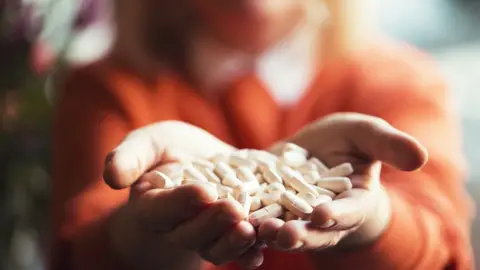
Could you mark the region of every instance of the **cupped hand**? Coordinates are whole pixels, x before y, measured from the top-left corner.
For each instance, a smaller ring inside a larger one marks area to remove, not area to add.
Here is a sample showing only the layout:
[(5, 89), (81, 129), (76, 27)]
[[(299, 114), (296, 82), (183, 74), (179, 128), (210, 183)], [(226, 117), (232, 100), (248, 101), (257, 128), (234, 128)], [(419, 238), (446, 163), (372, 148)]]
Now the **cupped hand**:
[(245, 267), (250, 268), (260, 265), (263, 259), (260, 247), (254, 245), (256, 238), (255, 231), (252, 225), (245, 221), (245, 214), (241, 206), (235, 201), (226, 199), (218, 200), (218, 192), (207, 185), (198, 184), (181, 186), (175, 189), (165, 190), (155, 189), (150, 183), (155, 182), (155, 168), (170, 162), (177, 162), (194, 158), (207, 158), (219, 153), (227, 153), (235, 149), (201, 129), (181, 122), (169, 121), (152, 125), (133, 132), (107, 157), (104, 179), (112, 188), (119, 189), (131, 187), (130, 201), (111, 222), (111, 243), (118, 255), (124, 257), (139, 269), (160, 269), (195, 269), (195, 258), (198, 257), (217, 265), (236, 260)]
[[(309, 251), (322, 250), (329, 247), (350, 248), (373, 242), (384, 232), (390, 221), (391, 211), (388, 196), (381, 182), (381, 171), (382, 163), (403, 171), (413, 171), (423, 166), (427, 160), (427, 153), (424, 147), (416, 140), (410, 136), (394, 128), (383, 120), (375, 117), (353, 113), (338, 113), (323, 118), (300, 131), (288, 141), (292, 142), (307, 149), (311, 155), (323, 161), (327, 166), (332, 167), (347, 162), (353, 164), (354, 172), (350, 177), (353, 184), (353, 189), (337, 195), (333, 201), (322, 204), (315, 208), (309, 221), (296, 220), (285, 222), (278, 219), (270, 219), (261, 224), (259, 228), (259, 237), (271, 247), (283, 251)], [(280, 149), (277, 144), (271, 150)]]

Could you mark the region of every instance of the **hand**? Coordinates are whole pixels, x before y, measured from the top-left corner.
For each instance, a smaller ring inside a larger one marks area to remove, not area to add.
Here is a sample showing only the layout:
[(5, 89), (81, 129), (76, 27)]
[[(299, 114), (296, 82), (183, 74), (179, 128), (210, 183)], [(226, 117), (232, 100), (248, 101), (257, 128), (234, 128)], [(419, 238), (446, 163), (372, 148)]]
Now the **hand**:
[(262, 264), (263, 258), (258, 247), (254, 246), (256, 236), (253, 226), (246, 221), (241, 207), (237, 202), (230, 200), (220, 200), (216, 201), (218, 194), (207, 186), (195, 185), (182, 186), (172, 190), (153, 189), (148, 178), (156, 177), (154, 168), (168, 162), (173, 162), (196, 157), (206, 158), (214, 154), (232, 151), (232, 147), (223, 143), (206, 132), (193, 126), (179, 122), (163, 122), (137, 130), (129, 135), (107, 158), (104, 180), (112, 187), (118, 189), (132, 187), (130, 202), (112, 217), (110, 229), (111, 246), (115, 254), (130, 264), (136, 269), (199, 269), (201, 258), (215, 264), (221, 264), (236, 260), (245, 267), (250, 268)]
[(391, 213), (388, 196), (383, 188), (380, 179), (382, 162), (401, 170), (410, 171), (420, 168), (427, 160), (426, 150), (414, 139), (408, 135), (394, 128), (381, 119), (365, 115), (350, 113), (338, 113), (324, 118), (306, 127), (288, 141), (295, 143), (309, 150), (311, 154), (324, 162), (330, 167), (349, 161), (354, 166), (354, 173), (351, 177), (354, 188), (338, 195), (333, 201), (317, 206), (312, 213), (310, 221), (294, 221), (284, 222), (278, 219), (271, 219), (260, 225), (259, 232), (259, 237), (271, 247), (284, 251), (309, 251), (325, 249), (329, 247), (344, 248), (350, 248), (376, 241), (389, 224)]

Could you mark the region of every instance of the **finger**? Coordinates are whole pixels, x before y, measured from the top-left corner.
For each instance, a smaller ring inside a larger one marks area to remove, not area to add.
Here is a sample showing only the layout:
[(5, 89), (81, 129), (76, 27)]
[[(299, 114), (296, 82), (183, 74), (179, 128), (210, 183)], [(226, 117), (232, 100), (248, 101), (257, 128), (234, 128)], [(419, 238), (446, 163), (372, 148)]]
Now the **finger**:
[(252, 246), (255, 242), (255, 231), (252, 225), (245, 221), (240, 221), (232, 230), (232, 231), (223, 236), (210, 248), (209, 248), (204, 252), (202, 252), (203, 256), (202, 257), (208, 261), (216, 265), (220, 265), (234, 260), (238, 258)]
[(356, 228), (362, 224), (370, 211), (375, 208), (375, 203), (371, 198), (371, 192), (363, 189), (353, 189), (341, 194), (341, 196), (330, 202), (319, 205), (313, 211), (311, 215), (311, 220), (312, 226), (319, 228), (330, 230), (348, 230)]
[(345, 134), (350, 134), (350, 140), (361, 154), (367, 155), (370, 160), (378, 160), (386, 163), (398, 169), (406, 171), (416, 170), (425, 164), (427, 160), (427, 150), (418, 141), (411, 136), (393, 127), (385, 121), (379, 118), (357, 114), (347, 114), (350, 123), (345, 122)]
[(245, 219), (245, 214), (242, 207), (238, 202), (228, 199), (223, 199), (217, 201), (195, 218), (181, 224), (167, 236), (170, 241), (178, 244), (181, 246), (191, 250), (201, 250), (211, 245), (216, 240), (232, 229), (234, 225)]
[(237, 261), (239, 265), (245, 269), (255, 269), (259, 267), (263, 264), (264, 258), (262, 251), (262, 248), (254, 246), (248, 250), (242, 255), (240, 257)]
[(273, 218), (265, 221), (260, 224), (258, 231), (258, 238), (263, 241), (269, 246), (273, 246), (274, 243), (277, 237), (278, 232), (285, 223), (283, 220)]
[(154, 166), (172, 156), (189, 156), (208, 157), (218, 153), (230, 152), (234, 149), (201, 128), (178, 121), (166, 121), (148, 126), (135, 131), (128, 135), (113, 152), (107, 156), (104, 177), (106, 183), (115, 189), (119, 189), (127, 187), (133, 184), (141, 175)]
[(295, 251), (316, 250), (331, 247), (337, 244), (348, 232), (342, 231), (326, 231), (312, 227), (308, 221), (298, 220), (294, 220), (286, 223), (279, 231), (277, 236), (275, 248), (284, 251)]
[(134, 208), (140, 222), (147, 228), (160, 232), (169, 231), (183, 221), (193, 217), (199, 213), (203, 209), (214, 202), (218, 197), (216, 190), (212, 190), (209, 186), (197, 185), (186, 185), (170, 190), (161, 190), (157, 189), (149, 190), (134, 202)]

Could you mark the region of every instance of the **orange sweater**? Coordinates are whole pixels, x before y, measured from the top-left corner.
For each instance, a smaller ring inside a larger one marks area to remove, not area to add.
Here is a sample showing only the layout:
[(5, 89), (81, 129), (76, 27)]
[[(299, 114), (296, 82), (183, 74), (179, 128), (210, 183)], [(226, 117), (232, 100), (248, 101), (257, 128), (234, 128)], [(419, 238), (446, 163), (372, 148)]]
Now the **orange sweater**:
[[(55, 125), (54, 192), (53, 205), (55, 237), (51, 269), (113, 270), (122, 269), (114, 258), (110, 256), (105, 241), (105, 223), (111, 211), (126, 201), (129, 191), (113, 191), (102, 182), (103, 158), (131, 130), (153, 122), (170, 119), (186, 121), (205, 129), (227, 142), (239, 147), (266, 148), (274, 142), (292, 134), (306, 124), (327, 114), (342, 111), (352, 111), (378, 116), (419, 139), (429, 150), (430, 160), (422, 170), (412, 173), (403, 173), (386, 168), (382, 179), (392, 199), (393, 215), (390, 226), (382, 237), (374, 244), (341, 254), (330, 252), (318, 253), (319, 258), (324, 258), (322, 265), (315, 265), (303, 254), (283, 254), (266, 249), (263, 270), (362, 269), (428, 270), (447, 269), (473, 269), (470, 240), (472, 205), (464, 189), (464, 164), (457, 122), (447, 102), (449, 98), (443, 81), (428, 58), (412, 48), (398, 45), (386, 45), (365, 51), (353, 57), (325, 64), (310, 90), (296, 106), (282, 110), (255, 78), (246, 78), (227, 91), (218, 104), (208, 102), (174, 75), (162, 75), (155, 85), (148, 84), (133, 75), (106, 61), (71, 72), (61, 90)], [(227, 270), (238, 269), (233, 264), (217, 268)]]

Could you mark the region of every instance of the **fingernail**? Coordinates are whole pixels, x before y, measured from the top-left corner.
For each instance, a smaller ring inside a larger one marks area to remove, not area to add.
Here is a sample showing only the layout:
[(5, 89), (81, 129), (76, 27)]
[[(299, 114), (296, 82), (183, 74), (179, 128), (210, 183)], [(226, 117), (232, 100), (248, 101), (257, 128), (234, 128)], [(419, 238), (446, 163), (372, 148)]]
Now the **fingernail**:
[(336, 224), (334, 220), (332, 219), (327, 220), (324, 224), (323, 224), (318, 227), (322, 228), (330, 228), (334, 226)]

